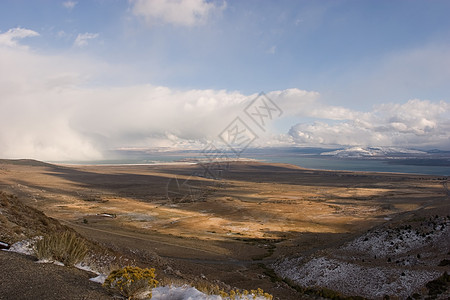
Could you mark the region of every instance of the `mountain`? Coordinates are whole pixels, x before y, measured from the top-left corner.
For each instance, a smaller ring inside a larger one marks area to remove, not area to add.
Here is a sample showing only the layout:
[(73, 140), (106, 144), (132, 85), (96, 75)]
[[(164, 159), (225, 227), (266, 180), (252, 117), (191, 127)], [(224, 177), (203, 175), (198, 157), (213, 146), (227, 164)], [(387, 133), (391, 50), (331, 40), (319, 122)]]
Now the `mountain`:
[(323, 152), (319, 155), (328, 156), (332, 156), (340, 158), (425, 158), (429, 156), (428, 152), (418, 150), (402, 148), (398, 147), (352, 147), (350, 148), (342, 149), (329, 152)]

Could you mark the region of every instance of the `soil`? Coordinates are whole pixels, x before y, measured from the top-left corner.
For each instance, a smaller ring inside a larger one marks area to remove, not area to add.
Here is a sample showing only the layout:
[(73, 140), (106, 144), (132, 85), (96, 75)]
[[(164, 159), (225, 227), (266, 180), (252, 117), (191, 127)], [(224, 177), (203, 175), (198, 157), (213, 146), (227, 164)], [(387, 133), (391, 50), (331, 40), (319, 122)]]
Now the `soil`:
[(8, 300), (17, 299), (26, 300), (47, 299), (45, 300), (75, 299), (84, 300), (111, 299), (111, 295), (99, 284), (88, 280), (96, 275), (78, 269), (59, 266), (52, 264), (46, 264), (36, 263), (32, 257), (10, 252), (0, 251), (0, 299)]

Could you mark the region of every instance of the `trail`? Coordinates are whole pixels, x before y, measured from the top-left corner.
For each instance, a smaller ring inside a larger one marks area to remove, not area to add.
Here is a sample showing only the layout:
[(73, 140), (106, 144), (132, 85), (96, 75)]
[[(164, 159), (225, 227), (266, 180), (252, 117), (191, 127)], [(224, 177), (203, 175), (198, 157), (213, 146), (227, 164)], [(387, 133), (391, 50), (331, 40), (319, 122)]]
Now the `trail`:
[(113, 235), (123, 237), (123, 238), (160, 244), (172, 247), (180, 248), (198, 252), (206, 253), (210, 255), (221, 256), (221, 259), (206, 259), (202, 258), (180, 257), (175, 256), (171, 255), (165, 255), (157, 253), (159, 257), (176, 260), (180, 260), (192, 263), (214, 265), (223, 265), (246, 266), (257, 263), (257, 262), (250, 260), (243, 260), (233, 259), (220, 252), (194, 247), (177, 244), (164, 241), (161, 241), (157, 239), (140, 237), (118, 232), (95, 228), (83, 225), (77, 224), (72, 222), (60, 220), (62, 222), (66, 224), (71, 227), (76, 227), (87, 230), (92, 231), (100, 232), (109, 235)]
[(149, 242), (157, 243), (169, 246), (188, 249), (190, 250), (204, 252), (210, 254), (215, 254), (215, 255), (219, 254), (223, 255), (224, 254), (204, 249), (187, 246), (172, 243), (150, 238), (144, 238), (116, 232), (102, 229), (94, 228), (87, 226), (78, 224), (71, 222), (60, 220), (62, 222), (67, 224), (67, 225), (81, 228), (93, 231), (101, 232), (104, 233), (119, 236), (130, 239), (139, 240)]

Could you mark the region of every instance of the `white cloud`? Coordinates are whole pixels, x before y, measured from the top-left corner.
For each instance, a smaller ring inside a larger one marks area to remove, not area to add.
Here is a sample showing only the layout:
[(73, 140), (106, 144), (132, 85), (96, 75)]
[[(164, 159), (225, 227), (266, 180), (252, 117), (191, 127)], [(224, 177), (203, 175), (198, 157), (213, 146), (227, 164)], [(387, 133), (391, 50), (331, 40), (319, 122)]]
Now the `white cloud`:
[(148, 85), (117, 87), (88, 88), (84, 85), (108, 73), (119, 73), (98, 62), (76, 57), (46, 56), (30, 51), (17, 51), (7, 48), (0, 48), (0, 109), (3, 113), (0, 119), (0, 126), (8, 129), (0, 131), (0, 157), (27, 157), (48, 160), (77, 160), (101, 158), (102, 150), (123, 147), (171, 147), (188, 146), (195, 143), (200, 144), (209, 139), (213, 139), (242, 108), (242, 104), (255, 96), (220, 90), (198, 90), (178, 91), (163, 87)]
[[(4, 33), (0, 33), (0, 46), (17, 47), (19, 47), (18, 40), (28, 37), (32, 37), (39, 36), (39, 33), (36, 32), (32, 30), (18, 27), (16, 28), (10, 29), (6, 32)], [(24, 48), (26, 47), (22, 46), (20, 46)]]
[(66, 8), (70, 10), (72, 10), (77, 4), (77, 2), (75, 1), (64, 1), (62, 5)]
[[(317, 121), (313, 123), (301, 123), (294, 126), (290, 129), (289, 134), (297, 144), (310, 145), (335, 145), (358, 146), (382, 146), (423, 147), (440, 147), (446, 149), (450, 148), (450, 105), (443, 101), (437, 103), (424, 100), (413, 99), (403, 104), (385, 104), (377, 106), (370, 112), (351, 112), (348, 119), (335, 122), (329, 122)], [(330, 108), (331, 112), (336, 108)], [(329, 114), (325, 112), (325, 117)]]
[(82, 47), (87, 45), (89, 40), (98, 38), (99, 34), (97, 33), (84, 33), (82, 34), (78, 34), (74, 42), (74, 45), (78, 47)]
[(289, 89), (281, 91), (275, 91), (267, 93), (269, 97), (277, 103), (284, 111), (284, 116), (293, 117), (310, 121), (293, 125), (288, 133), (294, 144), (310, 146), (333, 145), (364, 146), (392, 146), (415, 147), (434, 147), (450, 149), (450, 105), (447, 101), (434, 102), (417, 99), (413, 99), (401, 104), (388, 103), (375, 106), (371, 111), (365, 112), (357, 111), (338, 106), (326, 105), (320, 101), (320, 94), (316, 92), (304, 91), (297, 89)]
[[(104, 150), (131, 147), (149, 148), (154, 147), (200, 147), (208, 141), (216, 139), (218, 134), (238, 115), (244, 115), (242, 109), (257, 96), (222, 90), (177, 90), (166, 87), (149, 85), (92, 87), (92, 83), (114, 74), (123, 73), (123, 66), (112, 66), (86, 57), (50, 55), (44, 55), (25, 49), (19, 50), (9, 47), (0, 47), (0, 110), (2, 114), (0, 125), (0, 157), (24, 157), (48, 160), (77, 160), (101, 158)], [(444, 101), (438, 103), (421, 100), (411, 100), (402, 104), (382, 104), (367, 112), (360, 112), (337, 106), (330, 106), (320, 102), (320, 93), (295, 89), (288, 89), (266, 93), (284, 112), (285, 120), (318, 120), (314, 123), (298, 124), (292, 127), (288, 135), (275, 138), (276, 132), (269, 131), (266, 140), (259, 134), (258, 146), (296, 143), (303, 146), (337, 144), (341, 145), (418, 146), (450, 148), (450, 105)], [(29, 33), (15, 36), (34, 36)]]
[(225, 1), (221, 7), (212, 2), (203, 0), (154, 0), (150, 1), (146, 0), (131, 0), (132, 4), (132, 10), (133, 14), (139, 17), (143, 17), (148, 24), (163, 23), (171, 24), (179, 26), (192, 26), (202, 24), (215, 12), (219, 11), (225, 8)]

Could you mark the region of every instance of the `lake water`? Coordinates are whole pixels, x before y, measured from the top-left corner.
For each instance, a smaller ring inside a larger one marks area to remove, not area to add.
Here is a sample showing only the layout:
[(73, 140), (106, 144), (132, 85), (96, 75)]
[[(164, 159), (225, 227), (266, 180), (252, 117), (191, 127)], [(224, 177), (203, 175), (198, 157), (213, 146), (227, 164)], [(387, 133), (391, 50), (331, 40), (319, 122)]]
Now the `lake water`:
[(296, 157), (276, 157), (265, 158), (264, 161), (271, 162), (292, 164), (306, 168), (326, 170), (366, 171), (375, 172), (386, 172), (405, 173), (422, 174), (433, 175), (450, 176), (450, 167), (446, 166), (407, 165), (401, 164), (393, 164), (392, 161), (387, 160), (349, 159), (344, 159), (324, 157), (315, 157), (300, 156)]
[[(450, 167), (448, 164), (444, 166), (434, 165), (426, 165), (426, 160), (419, 165), (402, 164), (402, 160), (364, 159), (344, 159), (324, 156), (308, 153), (299, 153), (281, 152), (277, 154), (272, 151), (269, 152), (259, 151), (245, 153), (240, 157), (273, 163), (284, 163), (296, 165), (301, 167), (313, 169), (328, 170), (362, 171), (377, 172), (409, 173), (445, 176), (450, 176)], [(149, 154), (143, 153), (128, 155), (122, 157), (118, 159), (83, 162), (59, 162), (62, 163), (87, 164), (103, 165), (112, 164), (148, 164), (173, 163), (205, 158), (197, 152), (163, 152), (161, 153), (153, 153)]]

